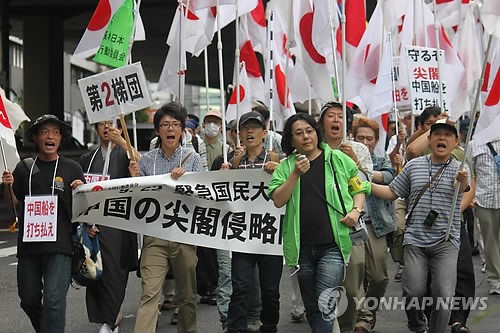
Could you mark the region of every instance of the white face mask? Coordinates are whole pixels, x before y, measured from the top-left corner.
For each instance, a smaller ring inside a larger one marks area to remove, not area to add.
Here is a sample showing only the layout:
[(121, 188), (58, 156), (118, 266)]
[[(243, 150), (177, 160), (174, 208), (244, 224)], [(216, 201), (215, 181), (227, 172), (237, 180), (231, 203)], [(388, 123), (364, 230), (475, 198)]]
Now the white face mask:
[(221, 126), (218, 125), (212, 122), (209, 123), (204, 126), (205, 132), (205, 134), (210, 137), (214, 137), (218, 135), (219, 135), (221, 127)]

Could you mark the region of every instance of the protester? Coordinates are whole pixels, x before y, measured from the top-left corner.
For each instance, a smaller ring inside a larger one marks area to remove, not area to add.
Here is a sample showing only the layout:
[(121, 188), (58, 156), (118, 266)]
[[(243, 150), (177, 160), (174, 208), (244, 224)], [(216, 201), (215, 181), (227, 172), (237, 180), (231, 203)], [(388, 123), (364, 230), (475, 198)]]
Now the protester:
[[(457, 277), (454, 296), (459, 300), (452, 309), (450, 316), (450, 321), (452, 332), (458, 331), (467, 332), (468, 329), (466, 325), (470, 310), (469, 306), (462, 300), (470, 297), (474, 297), (475, 293), (475, 284), (469, 282), (475, 280), (474, 269), (472, 259), (472, 255), (465, 224), (462, 220), (460, 231), (460, 245), (458, 254), (457, 269)], [(446, 114), (442, 112), (439, 114), (441, 108), (431, 107), (427, 107), (421, 114), (419, 119), (420, 123), (419, 131), (424, 133), (417, 137), (413, 135), (413, 140), (409, 147), (410, 154), (407, 155), (409, 159), (413, 158), (416, 154), (422, 155), (431, 153), (428, 137), (432, 125), (439, 122), (450, 122)], [(460, 211), (462, 214), (473, 201), (475, 194), (475, 178), (470, 165), (468, 165), (471, 172), (470, 191), (464, 194), (461, 201), (461, 207)], [(463, 148), (458, 144), (450, 153), (451, 158), (461, 161), (465, 158)], [(429, 274), (427, 296), (431, 295), (429, 290), (432, 282)], [(426, 307), (425, 312), (427, 317), (431, 316), (431, 307)], [(427, 132), (423, 132), (426, 128)]]
[(263, 118), (267, 128), (268, 132), (266, 136), (264, 141), (264, 145), (265, 149), (271, 150), (279, 154), (283, 154), (282, 150), (281, 145), (282, 136), (273, 129), (275, 128), (271, 128), (270, 115), (270, 111), (266, 106), (261, 103), (257, 104), (259, 105), (253, 107), (252, 110), (258, 112)]
[[(404, 241), (405, 268), (403, 274), (403, 294), (406, 299), (406, 311), (408, 319), (408, 327), (411, 331), (420, 332), (443, 332), (447, 330), (451, 307), (436, 306), (438, 298), (451, 300), (455, 292), (458, 253), (460, 242), (460, 201), (464, 191), (468, 190), (470, 179), (469, 167), (459, 170), (461, 163), (451, 157), (451, 152), (459, 143), (456, 127), (446, 123), (436, 123), (431, 126), (428, 142), (431, 148), (431, 154), (415, 158), (407, 163), (405, 167), (389, 186), (372, 184), (372, 194), (384, 200), (394, 200), (398, 197), (408, 198), (410, 212), (407, 220)], [(431, 277), (431, 295), (434, 301), (431, 316), (428, 321), (422, 310), (422, 299), (427, 290), (427, 276), (429, 272)], [(459, 197), (455, 207), (452, 207), (455, 179), (459, 184)], [(450, 216), (450, 206), (455, 212), (449, 234), (449, 241), (445, 240)], [(421, 306), (410, 306), (416, 299)]]
[(333, 332), (333, 314), (335, 303), (321, 304), (323, 308), (319, 308), (319, 298), (327, 288), (337, 288), (340, 284), (345, 266), (348, 262), (352, 243), (349, 234), (350, 228), (357, 223), (365, 200), (365, 193), (369, 193), (369, 182), (363, 182), (351, 187), (358, 179), (358, 168), (351, 158), (337, 150), (333, 150), (326, 144), (322, 142), (322, 134), (314, 119), (306, 113), (299, 113), (292, 116), (286, 121), (283, 134), (282, 147), (288, 158), (282, 161), (273, 174), (269, 187), (270, 195), (276, 207), (286, 206), (283, 228), (283, 250), (287, 266), (296, 267), (300, 289), (306, 310), (306, 315), (312, 332)]
[[(171, 268), (175, 272), (174, 276), (176, 284), (176, 304), (179, 310), (178, 315), (177, 328), (178, 332), (197, 332), (196, 313), (196, 269), (197, 259), (195, 246), (165, 240), (145, 235), (141, 255), (140, 266), (142, 289), (142, 293), (134, 330), (135, 333), (148, 333), (156, 331), (160, 293), (167, 273)], [(129, 168), (132, 176), (142, 176), (166, 174), (170, 173), (171, 179), (178, 180), (185, 172), (202, 172), (201, 157), (192, 149), (182, 147), (181, 143), (185, 128), (186, 112), (182, 105), (172, 102), (161, 107), (154, 115), (154, 128), (159, 139), (159, 147), (144, 154), (138, 163), (131, 160)]]
[[(71, 277), (72, 235), (77, 228), (71, 224), (72, 214), (72, 190), (84, 183), (83, 171), (76, 162), (58, 155), (61, 142), (71, 138), (71, 127), (53, 115), (45, 114), (38, 118), (28, 129), (26, 133), (27, 139), (35, 143), (38, 153), (35, 159), (27, 158), (18, 163), (14, 171), (5, 170), (2, 175), (4, 199), (7, 207), (11, 207), (13, 201), (19, 212), (19, 227), (17, 251), (18, 262), (17, 269), (18, 294), (21, 301), (21, 307), (28, 316), (35, 331), (45, 333), (64, 333), (66, 321), (66, 299)], [(31, 217), (25, 215), (25, 211), (31, 209), (32, 201), (39, 196), (55, 196), (56, 221), (48, 221), (54, 225), (55, 237), (52, 241), (23, 240), (26, 234), (25, 224), (31, 223)]]
[[(88, 233), (92, 238), (98, 233), (103, 266), (103, 273), (101, 278), (86, 288), (86, 301), (88, 318), (90, 322), (103, 324), (99, 333), (119, 332), (123, 317), (120, 311), (124, 298), (128, 280), (129, 272), (136, 270), (138, 265), (137, 250), (137, 234), (126, 231), (101, 225), (97, 224), (88, 226)], [(95, 128), (99, 138), (99, 144), (95, 149), (80, 157), (79, 163), (88, 176), (98, 174), (102, 175), (109, 145), (111, 142), (111, 151), (109, 157), (109, 168), (105, 174), (111, 179), (124, 178), (131, 176), (128, 169), (129, 161), (127, 154), (127, 144), (122, 135), (121, 123), (118, 121), (116, 128), (112, 126), (112, 122), (103, 121), (95, 124)], [(140, 154), (134, 149), (134, 158), (139, 160)]]
[[(379, 300), (384, 296), (388, 282), (387, 263), (387, 242), (386, 235), (395, 230), (395, 221), (393, 218), (393, 207), (392, 202), (385, 201), (370, 195), (366, 200), (364, 208), (365, 214), (363, 218), (366, 224), (368, 236), (368, 241), (364, 244), (365, 250), (365, 265), (363, 283), (360, 292), (360, 297), (375, 298)], [(370, 151), (373, 164), (373, 175), (372, 180), (374, 183), (387, 185), (394, 179), (395, 171), (392, 167), (389, 159), (385, 157), (379, 157), (374, 154), (375, 148), (379, 140), (379, 127), (376, 121), (362, 117), (353, 122), (353, 135), (355, 140), (366, 145)], [(376, 321), (376, 314), (377, 308), (369, 309), (364, 305), (358, 312), (355, 327), (353, 332), (360, 333), (369, 332), (374, 329)]]
[[(260, 315), (261, 324), (259, 332), (277, 332), (277, 326), (279, 319), (280, 301), (279, 286), (282, 273), (283, 256), (245, 253), (233, 251), (231, 262), (232, 292), (228, 310), (228, 332), (247, 332), (248, 326), (248, 300), (250, 287), (252, 283), (254, 270), (257, 265), (259, 272), (259, 279), (261, 294), (262, 309)], [(233, 158), (222, 168), (241, 169), (260, 169), (271, 174), (278, 165), (279, 157), (277, 153), (267, 151), (262, 144), (267, 133), (264, 120), (259, 113), (253, 111), (241, 115), (239, 122), (239, 129), (241, 146), (236, 147)]]
[[(349, 156), (356, 164), (360, 171), (359, 176), (364, 179), (370, 179), (372, 174), (373, 166), (369, 150), (365, 145), (358, 142), (353, 141), (350, 137), (353, 119), (353, 112), (348, 106), (346, 109), (346, 119), (343, 119), (342, 104), (335, 102), (328, 102), (322, 107), (319, 121), (326, 143), (333, 149), (338, 149)], [(350, 331), (354, 329), (357, 315), (356, 304), (354, 300), (362, 286), (364, 273), (365, 261), (364, 255), (365, 250), (363, 245), (353, 245), (346, 270), (346, 275), (341, 285), (345, 288), (348, 304), (346, 311), (337, 320), (342, 331)], [(343, 143), (344, 123), (347, 130), (346, 136), (347, 140)], [(363, 207), (359, 207), (360, 211)]]
[(500, 295), (500, 190), (500, 163), (498, 160), (500, 152), (500, 138), (486, 144), (479, 145), (473, 142), (471, 144), (471, 150), (470, 154), (477, 184), (476, 189), (476, 198), (475, 213), (479, 220), (482, 235), (484, 242), (484, 246), (485, 268), (487, 280), (489, 284), (489, 295)]

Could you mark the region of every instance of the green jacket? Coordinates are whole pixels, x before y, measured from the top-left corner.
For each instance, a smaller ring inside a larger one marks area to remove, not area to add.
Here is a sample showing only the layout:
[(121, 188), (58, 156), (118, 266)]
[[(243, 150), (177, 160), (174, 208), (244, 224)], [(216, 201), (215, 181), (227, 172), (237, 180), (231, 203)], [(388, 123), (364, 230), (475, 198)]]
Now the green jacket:
[[(369, 182), (362, 182), (361, 186), (356, 192), (353, 187), (348, 185), (349, 180), (356, 179), (358, 172), (358, 168), (354, 162), (350, 157), (338, 150), (332, 150), (327, 144), (321, 143), (321, 150), (323, 150), (325, 159), (325, 187), (326, 199), (342, 213), (342, 206), (340, 202), (334, 181), (332, 166), (335, 170), (340, 186), (342, 196), (347, 212), (351, 211), (353, 206), (353, 196), (358, 193), (370, 194), (371, 187)], [(291, 197), (287, 203), (283, 227), (283, 249), (285, 261), (288, 266), (295, 266), (298, 264), (300, 244), (300, 185), (301, 181), (300, 178), (293, 190)], [(334, 239), (341, 251), (345, 263), (348, 263), (352, 244), (349, 234), (350, 228), (340, 223), (340, 218), (344, 217), (328, 205), (328, 210), (332, 227)], [(284, 183), (295, 167), (296, 156), (295, 152), (287, 158), (281, 161), (279, 165), (275, 171), (269, 184), (269, 196), (272, 197), (273, 192)]]

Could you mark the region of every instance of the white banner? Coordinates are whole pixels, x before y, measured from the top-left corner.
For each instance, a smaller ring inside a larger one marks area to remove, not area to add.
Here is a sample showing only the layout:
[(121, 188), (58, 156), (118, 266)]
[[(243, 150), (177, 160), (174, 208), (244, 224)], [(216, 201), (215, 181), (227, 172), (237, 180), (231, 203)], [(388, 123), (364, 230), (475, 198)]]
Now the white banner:
[[(425, 108), (432, 106), (440, 106), (439, 83), (439, 75), (437, 59), (437, 49), (414, 46), (406, 46), (406, 51), (408, 71), (409, 85), (411, 99), (412, 113), (419, 116)], [(446, 84), (441, 76), (442, 95), (443, 97), (442, 106), (442, 110), (449, 113)], [(440, 49), (441, 69), (445, 67), (444, 58), (444, 51)]]
[(118, 118), (121, 114), (125, 115), (151, 106), (152, 102), (149, 90), (140, 61), (133, 64), (111, 70), (78, 80), (78, 82), (87, 113), (88, 119), (91, 124), (103, 121), (108, 121)]
[(73, 222), (83, 222), (98, 224), (178, 242), (240, 252), (265, 254), (282, 255), (282, 226), (285, 210), (276, 208), (273, 203), (267, 196), (268, 189), (267, 185), (271, 176), (264, 171), (260, 170), (227, 170), (196, 173), (187, 173), (175, 181), (168, 175), (150, 176), (118, 179), (82, 185), (73, 192)]

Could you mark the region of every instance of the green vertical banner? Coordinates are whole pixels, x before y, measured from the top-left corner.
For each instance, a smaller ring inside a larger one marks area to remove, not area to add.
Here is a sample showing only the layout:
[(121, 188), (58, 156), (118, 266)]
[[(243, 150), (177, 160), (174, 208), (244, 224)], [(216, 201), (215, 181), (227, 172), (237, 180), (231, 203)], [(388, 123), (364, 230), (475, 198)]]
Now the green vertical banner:
[(334, 99), (338, 101), (339, 99), (339, 93), (337, 85), (337, 81), (335, 77), (333, 77), (331, 78), (333, 93), (334, 91)]
[(103, 37), (100, 47), (93, 59), (94, 62), (108, 66), (117, 68), (126, 65), (129, 49), (130, 40), (134, 23), (134, 0), (125, 0), (112, 18)]

